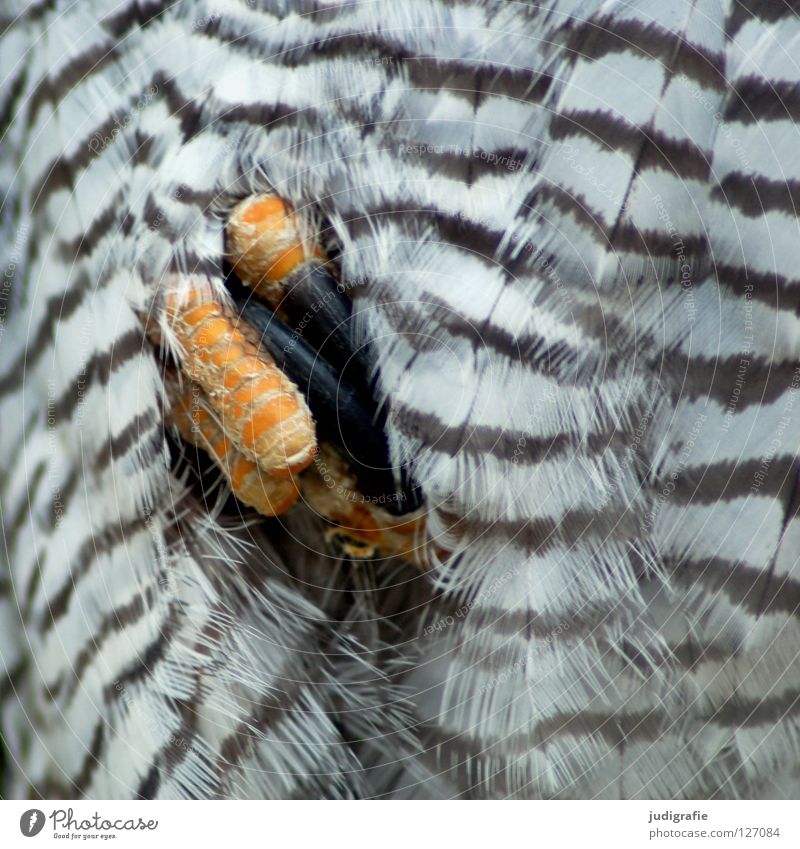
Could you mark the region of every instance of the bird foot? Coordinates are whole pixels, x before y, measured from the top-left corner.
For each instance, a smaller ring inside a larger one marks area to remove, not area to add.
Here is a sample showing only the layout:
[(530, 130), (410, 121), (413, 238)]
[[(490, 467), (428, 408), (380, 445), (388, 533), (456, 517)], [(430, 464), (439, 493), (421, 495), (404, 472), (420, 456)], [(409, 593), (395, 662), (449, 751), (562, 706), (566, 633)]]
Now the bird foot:
[(236, 498), (265, 516), (281, 516), (300, 500), (328, 523), (327, 540), (339, 553), (356, 560), (398, 556), (425, 566), (425, 518), (418, 490), (405, 474), (396, 475), (390, 464), (383, 412), (373, 399), (366, 351), (354, 347), (351, 329), (352, 304), (324, 257), (315, 234), (290, 205), (274, 194), (249, 197), (233, 209), (226, 226), (227, 258), (233, 271), (229, 281), (234, 308), (215, 300), (206, 289), (163, 293), (169, 338), (179, 366), (166, 368), (165, 381), (169, 420), (182, 439), (206, 452), (223, 474)]

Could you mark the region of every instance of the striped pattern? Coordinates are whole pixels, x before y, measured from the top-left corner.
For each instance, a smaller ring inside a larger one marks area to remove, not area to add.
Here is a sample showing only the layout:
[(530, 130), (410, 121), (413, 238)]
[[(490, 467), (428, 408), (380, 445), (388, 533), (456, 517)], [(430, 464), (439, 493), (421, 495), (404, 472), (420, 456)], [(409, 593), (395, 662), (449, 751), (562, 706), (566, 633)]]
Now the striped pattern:
[[(11, 271), (2, 337), (0, 461), (4, 550), (2, 634), (4, 731), (18, 766), (10, 794), (129, 795), (686, 797), (799, 796), (800, 582), (797, 217), (800, 20), (794, 4), (735, 0), (491, 2), (131, 2), (29, 3), (6, 15), (0, 63), (4, 263)], [(371, 574), (333, 566), (321, 552), (320, 529), (303, 513), (248, 534), (196, 502), (167, 464), (160, 373), (141, 329), (143, 317), (166, 322), (157, 293), (162, 279), (203, 280), (221, 297), (224, 218), (242, 196), (272, 190), (321, 222), (351, 293), (389, 405), (389, 439), (395, 459), (410, 463), (432, 509), (428, 534), (455, 555), (425, 575), (388, 562)]]

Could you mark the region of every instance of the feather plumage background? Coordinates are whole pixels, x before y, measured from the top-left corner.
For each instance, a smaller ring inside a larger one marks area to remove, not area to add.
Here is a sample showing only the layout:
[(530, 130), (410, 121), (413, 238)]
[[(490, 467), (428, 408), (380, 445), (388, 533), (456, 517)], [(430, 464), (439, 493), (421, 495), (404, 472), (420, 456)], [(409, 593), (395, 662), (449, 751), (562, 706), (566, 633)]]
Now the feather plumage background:
[[(0, 636), (7, 795), (119, 797), (793, 797), (800, 791), (800, 650), (797, 488), (800, 441), (797, 209), (800, 21), (794, 3), (747, 0), (549, 0), (543, 3), (432, 1), (46, 2), (1, 4), (3, 305), (0, 345), (0, 490), (3, 530)], [(280, 521), (240, 521), (197, 494), (169, 453), (158, 359), (142, 328), (144, 319), (162, 321), (158, 291), (165, 276), (208, 282), (223, 299), (224, 215), (243, 195), (274, 190), (319, 222), (353, 296), (360, 332), (375, 362), (394, 461), (410, 465), (427, 498), (431, 540), (455, 553), (424, 574), (395, 561), (369, 566), (338, 560), (325, 550), (319, 521), (301, 508)]]

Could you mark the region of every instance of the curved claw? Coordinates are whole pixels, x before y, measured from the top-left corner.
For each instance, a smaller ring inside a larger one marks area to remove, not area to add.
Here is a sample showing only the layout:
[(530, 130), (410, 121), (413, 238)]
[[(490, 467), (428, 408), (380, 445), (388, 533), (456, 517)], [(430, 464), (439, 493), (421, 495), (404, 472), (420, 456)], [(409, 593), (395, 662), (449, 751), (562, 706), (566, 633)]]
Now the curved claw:
[(326, 360), (343, 373), (348, 372), (352, 380), (361, 381), (366, 388), (370, 365), (364, 347), (354, 348), (352, 341), (352, 303), (325, 267), (317, 264), (307, 268), (286, 291), (284, 299), (277, 307), (277, 313), (284, 313), (289, 324), (296, 327), (302, 327), (302, 335)]
[[(352, 303), (331, 274), (309, 215), (274, 194), (262, 193), (243, 199), (231, 212), (226, 226), (227, 256), (234, 270), (228, 282), (243, 318), (243, 326), (256, 330), (255, 344), (264, 346), (295, 384), (303, 388), (321, 435), (340, 447), (362, 490), (395, 515), (404, 515), (421, 507), (420, 489), (409, 479), (402, 480), (399, 489), (391, 467), (383, 412), (373, 397), (369, 379), (370, 365), (364, 348), (355, 348), (351, 331)], [(267, 301), (273, 310), (251, 300), (245, 286)], [(282, 319), (288, 319), (297, 330), (293, 333)]]
[(296, 334), (269, 308), (252, 300), (237, 301), (243, 320), (258, 333), (259, 342), (306, 396), (320, 435), (340, 448), (365, 494), (377, 500), (393, 515), (403, 515), (418, 509), (422, 503), (418, 487), (401, 473), (401, 482), (398, 488), (391, 465), (385, 429), (385, 414), (364, 387), (360, 389), (348, 379), (343, 379), (333, 365)]

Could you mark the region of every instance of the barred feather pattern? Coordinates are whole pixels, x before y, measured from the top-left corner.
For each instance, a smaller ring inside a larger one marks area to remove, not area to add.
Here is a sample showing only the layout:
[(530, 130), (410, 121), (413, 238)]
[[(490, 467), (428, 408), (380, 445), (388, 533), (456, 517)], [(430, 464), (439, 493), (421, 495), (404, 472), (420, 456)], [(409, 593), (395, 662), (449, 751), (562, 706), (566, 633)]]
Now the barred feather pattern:
[[(51, 796), (732, 797), (800, 796), (800, 581), (797, 215), (800, 20), (794, 4), (754, 0), (551, 0), (541, 3), (433, 1), (46, 2), (2, 5), (4, 295), (0, 453), (4, 573), (0, 577), (3, 728), (10, 755), (10, 794)], [(142, 332), (143, 316), (163, 323), (162, 278), (209, 286), (222, 298), (224, 216), (243, 195), (274, 190), (324, 225), (378, 369), (394, 460), (410, 464), (429, 502), (432, 551), (452, 550), (425, 576), (389, 562), (370, 571), (330, 560), (311, 516), (233, 528), (213, 506), (197, 503), (169, 461), (158, 360)]]

